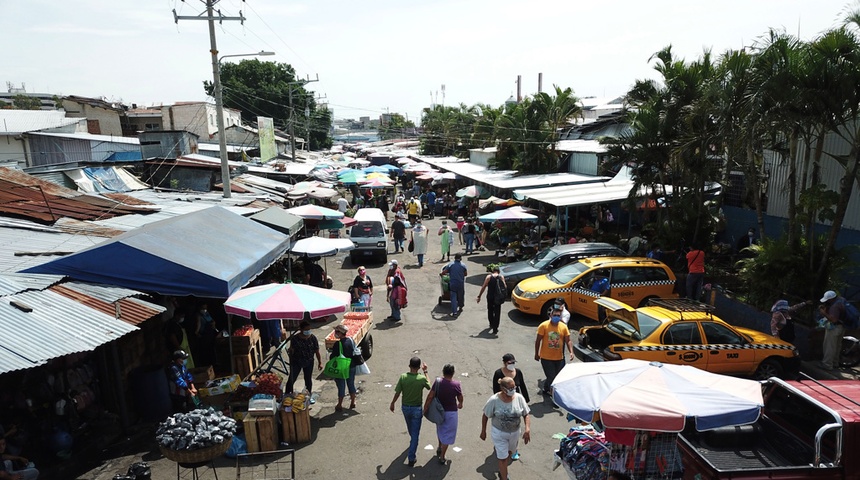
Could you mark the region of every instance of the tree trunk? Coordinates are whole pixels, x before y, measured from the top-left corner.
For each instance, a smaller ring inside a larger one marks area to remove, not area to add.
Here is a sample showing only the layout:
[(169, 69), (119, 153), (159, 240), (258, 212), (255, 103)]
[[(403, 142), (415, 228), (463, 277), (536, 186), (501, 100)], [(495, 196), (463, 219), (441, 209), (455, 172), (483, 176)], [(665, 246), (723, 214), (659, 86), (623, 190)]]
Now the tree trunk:
[[(846, 172), (841, 181), (838, 201), (836, 207), (836, 211), (821, 258), (816, 275), (816, 285), (821, 287), (824, 280), (824, 276), (828, 271), (827, 266), (831, 255), (835, 248), (835, 244), (840, 231), (852, 192), (858, 170), (860, 166), (860, 146), (856, 140), (852, 147), (851, 158), (846, 165)], [(855, 135), (855, 139), (860, 137)]]
[(788, 244), (795, 247), (799, 244), (797, 233), (797, 193), (796, 162), (798, 147), (798, 137), (796, 129), (791, 131), (789, 142), (789, 152), (787, 160), (787, 164), (789, 169), (788, 176), (788, 206), (787, 210), (788, 218)]

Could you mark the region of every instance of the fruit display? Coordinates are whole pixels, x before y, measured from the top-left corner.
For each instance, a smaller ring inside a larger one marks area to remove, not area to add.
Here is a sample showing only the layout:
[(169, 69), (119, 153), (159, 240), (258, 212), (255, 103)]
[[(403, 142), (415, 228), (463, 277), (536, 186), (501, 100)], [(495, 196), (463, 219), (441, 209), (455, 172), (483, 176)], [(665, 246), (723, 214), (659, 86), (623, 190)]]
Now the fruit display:
[(233, 336), (250, 336), (255, 328), (251, 325), (246, 325), (237, 329), (233, 332)]
[(262, 373), (255, 381), (256, 386), (253, 393), (270, 395), (274, 396), (276, 400), (280, 399), (283, 393), (282, 388), (282, 377), (273, 373)]
[(168, 449), (178, 451), (188, 451), (201, 449), (216, 445), (222, 444), (233, 436), (237, 427), (236, 422), (232, 419), (213, 409), (199, 409), (186, 413), (178, 413), (169, 417), (160, 424), (156, 432), (156, 440), (158, 444)]

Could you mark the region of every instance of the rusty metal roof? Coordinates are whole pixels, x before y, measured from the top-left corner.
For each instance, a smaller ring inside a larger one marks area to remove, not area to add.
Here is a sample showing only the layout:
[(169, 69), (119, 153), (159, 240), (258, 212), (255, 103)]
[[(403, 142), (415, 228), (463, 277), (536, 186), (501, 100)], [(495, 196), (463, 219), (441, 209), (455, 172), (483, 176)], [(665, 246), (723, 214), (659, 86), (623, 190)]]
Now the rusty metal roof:
[(164, 307), (133, 297), (142, 293), (140, 292), (124, 288), (105, 285), (92, 284), (83, 282), (69, 282), (49, 287), (50, 290), (108, 315), (117, 316), (123, 321), (132, 325), (138, 325), (166, 310)]
[(9, 168), (0, 168), (0, 212), (7, 214), (47, 223), (52, 223), (63, 217), (68, 217), (80, 220), (91, 220), (114, 217), (134, 213), (151, 213), (153, 209), (123, 204), (108, 198), (91, 195), (83, 195), (78, 192)]

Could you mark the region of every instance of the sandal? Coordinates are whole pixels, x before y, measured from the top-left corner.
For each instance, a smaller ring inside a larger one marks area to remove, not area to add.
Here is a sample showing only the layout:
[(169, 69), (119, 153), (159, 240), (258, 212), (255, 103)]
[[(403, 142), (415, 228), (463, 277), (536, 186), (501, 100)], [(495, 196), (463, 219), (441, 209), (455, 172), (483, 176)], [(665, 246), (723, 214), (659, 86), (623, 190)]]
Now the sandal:
[(338, 405), (336, 406), (335, 407), (335, 411), (342, 411), (343, 409), (343, 407), (339, 405)]
[(356, 407), (354, 402), (350, 403), (349, 409), (354, 410)]

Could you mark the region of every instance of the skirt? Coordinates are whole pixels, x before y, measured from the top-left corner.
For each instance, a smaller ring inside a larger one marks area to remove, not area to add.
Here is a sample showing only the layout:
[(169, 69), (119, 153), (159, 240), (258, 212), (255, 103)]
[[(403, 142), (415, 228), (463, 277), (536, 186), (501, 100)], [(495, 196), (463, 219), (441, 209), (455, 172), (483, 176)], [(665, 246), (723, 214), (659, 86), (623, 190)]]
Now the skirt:
[(444, 423), (436, 425), (437, 437), (440, 443), (446, 445), (451, 445), (455, 442), (458, 424), (458, 411), (445, 411), (444, 418)]

